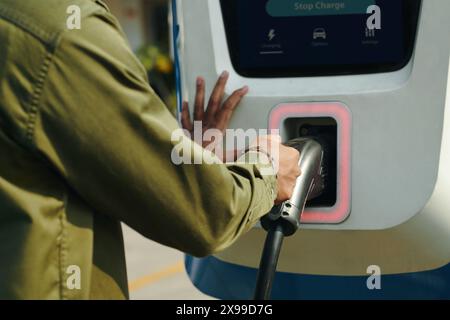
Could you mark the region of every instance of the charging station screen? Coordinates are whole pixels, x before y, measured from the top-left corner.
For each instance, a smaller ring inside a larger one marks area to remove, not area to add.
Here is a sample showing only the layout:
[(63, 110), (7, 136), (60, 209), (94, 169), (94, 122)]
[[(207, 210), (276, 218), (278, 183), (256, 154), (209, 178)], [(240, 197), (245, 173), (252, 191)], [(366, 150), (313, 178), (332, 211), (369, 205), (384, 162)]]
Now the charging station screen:
[(240, 0), (221, 0), (221, 3), (232, 61), (237, 72), (244, 76), (256, 77), (311, 76), (384, 72), (397, 70), (405, 66), (411, 58), (414, 42), (421, 0)]

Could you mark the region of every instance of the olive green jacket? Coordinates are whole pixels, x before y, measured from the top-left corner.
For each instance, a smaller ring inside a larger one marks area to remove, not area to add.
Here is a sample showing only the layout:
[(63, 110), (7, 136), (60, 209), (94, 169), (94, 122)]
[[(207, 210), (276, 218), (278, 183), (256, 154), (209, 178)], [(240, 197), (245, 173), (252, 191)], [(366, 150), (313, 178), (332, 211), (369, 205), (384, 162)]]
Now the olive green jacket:
[[(0, 299), (119, 299), (128, 297), (127, 279), (122, 234), (120, 222), (124, 222), (148, 238), (197, 256), (204, 256), (227, 247), (269, 210), (276, 194), (275, 176), (262, 176), (260, 164), (174, 165), (170, 155), (176, 143), (171, 140), (171, 134), (178, 126), (177, 122), (148, 85), (145, 71), (131, 51), (116, 20), (102, 2), (91, 0), (0, 0)], [(67, 29), (67, 7), (77, 4), (81, 9), (81, 30)], [(204, 151), (198, 146), (194, 145), (194, 154)], [(205, 157), (214, 157), (207, 152)]]

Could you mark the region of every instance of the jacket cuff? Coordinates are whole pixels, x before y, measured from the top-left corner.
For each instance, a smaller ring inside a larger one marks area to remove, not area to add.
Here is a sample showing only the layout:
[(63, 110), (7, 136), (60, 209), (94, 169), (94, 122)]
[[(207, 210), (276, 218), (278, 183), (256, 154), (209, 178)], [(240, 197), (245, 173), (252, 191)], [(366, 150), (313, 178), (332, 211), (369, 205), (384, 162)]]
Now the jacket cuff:
[(236, 162), (238, 164), (249, 164), (254, 166), (255, 173), (255, 177), (260, 178), (262, 181), (265, 187), (262, 192), (257, 192), (262, 188), (255, 188), (254, 192), (256, 193), (254, 199), (254, 200), (259, 202), (267, 211), (266, 213), (272, 208), (277, 197), (278, 192), (278, 188), (277, 179), (275, 168), (273, 161), (267, 153), (255, 150), (251, 150), (241, 156)]

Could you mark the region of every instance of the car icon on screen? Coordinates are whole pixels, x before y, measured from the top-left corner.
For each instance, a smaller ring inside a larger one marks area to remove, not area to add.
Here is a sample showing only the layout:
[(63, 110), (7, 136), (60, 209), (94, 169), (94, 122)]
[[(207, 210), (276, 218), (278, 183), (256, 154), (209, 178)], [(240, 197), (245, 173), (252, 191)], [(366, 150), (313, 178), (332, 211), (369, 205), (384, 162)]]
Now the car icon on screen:
[(313, 32), (313, 38), (314, 40), (318, 39), (322, 38), (320, 39), (326, 40), (327, 38), (327, 34), (325, 29), (323, 28), (315, 28)]

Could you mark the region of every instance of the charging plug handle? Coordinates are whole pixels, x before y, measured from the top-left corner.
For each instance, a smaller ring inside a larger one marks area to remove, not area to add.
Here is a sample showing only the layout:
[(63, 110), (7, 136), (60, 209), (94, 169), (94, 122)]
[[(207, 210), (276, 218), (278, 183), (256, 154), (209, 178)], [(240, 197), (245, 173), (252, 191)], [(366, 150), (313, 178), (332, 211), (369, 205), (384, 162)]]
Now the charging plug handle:
[(297, 179), (293, 194), (291, 198), (280, 205), (273, 207), (269, 214), (261, 219), (261, 224), (267, 232), (275, 226), (281, 225), (282, 232), (286, 236), (291, 236), (296, 232), (300, 225), (301, 215), (304, 210), (307, 200), (312, 199), (320, 195), (324, 189), (323, 150), (322, 145), (313, 138), (297, 138), (286, 143), (286, 146), (292, 147), (298, 150), (300, 154), (300, 158), (298, 164), (301, 171), (301, 175)]

